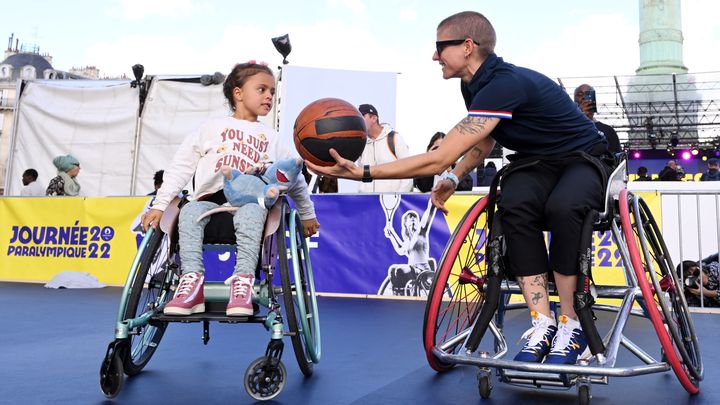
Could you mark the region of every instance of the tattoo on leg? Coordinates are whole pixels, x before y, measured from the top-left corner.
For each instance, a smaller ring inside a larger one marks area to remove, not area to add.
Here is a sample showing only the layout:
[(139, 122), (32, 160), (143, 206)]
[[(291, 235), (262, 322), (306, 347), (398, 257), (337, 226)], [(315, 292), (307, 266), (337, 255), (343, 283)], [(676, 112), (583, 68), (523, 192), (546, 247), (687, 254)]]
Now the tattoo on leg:
[(533, 280), (531, 281), (531, 285), (536, 286), (540, 286), (544, 288), (545, 289), (547, 289), (547, 274), (541, 274), (536, 276), (535, 276)]
[(544, 297), (543, 293), (537, 292), (533, 293), (532, 294), (532, 301), (533, 305), (537, 305), (539, 301), (540, 300)]

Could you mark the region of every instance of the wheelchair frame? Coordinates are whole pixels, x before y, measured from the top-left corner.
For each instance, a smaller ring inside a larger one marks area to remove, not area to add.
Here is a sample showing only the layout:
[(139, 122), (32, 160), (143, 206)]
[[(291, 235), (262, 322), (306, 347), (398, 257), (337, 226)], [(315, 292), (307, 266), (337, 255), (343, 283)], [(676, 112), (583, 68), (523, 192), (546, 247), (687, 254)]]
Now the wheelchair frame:
[[(209, 341), (209, 325), (212, 321), (227, 323), (261, 323), (271, 334), (265, 355), (250, 363), (244, 377), (244, 386), (249, 395), (257, 400), (268, 400), (277, 396), (286, 384), (286, 371), (281, 359), (284, 346), (283, 336), (290, 335), (294, 353), (301, 371), (306, 377), (312, 375), (313, 367), (321, 358), (320, 326), (313, 275), (308, 246), (296, 210), (290, 208), (285, 196), (281, 196), (267, 214), (257, 277), (260, 282), (254, 286), (253, 304), (267, 308), (269, 314), (261, 316), (227, 317), (224, 311), (229, 295), (229, 287), (220, 282), (205, 282), (206, 312), (187, 316), (171, 316), (163, 314), (164, 305), (171, 299), (180, 276), (180, 267), (176, 232), (180, 199), (175, 199), (166, 210), (157, 229), (149, 229), (139, 247), (123, 289), (116, 321), (115, 338), (109, 345), (100, 369), (100, 387), (106, 397), (113, 398), (122, 390), (124, 375), (133, 376), (140, 373), (150, 360), (170, 323), (203, 323), (203, 344)], [(281, 287), (273, 284), (277, 262)], [(280, 305), (280, 295), (284, 305)]]
[[(509, 304), (510, 295), (522, 293), (517, 283), (503, 280), (502, 240), (494, 235), (487, 223), (489, 202), (487, 196), (479, 200), (468, 210), (447, 245), (427, 302), (423, 330), (424, 347), (429, 365), (438, 372), (446, 371), (458, 364), (478, 366), (478, 393), (485, 400), (492, 391), (491, 369), (495, 369), (499, 381), (523, 386), (566, 388), (577, 385), (580, 404), (588, 404), (591, 398), (591, 384), (608, 384), (609, 377), (625, 377), (673, 370), (681, 384), (691, 394), (698, 394), (703, 372), (699, 346), (683, 293), (682, 282), (676, 274), (658, 226), (643, 199), (627, 191), (626, 161), (622, 161), (611, 176), (606, 193), (606, 209), (595, 224), (595, 228), (609, 229), (621, 255), (627, 286), (594, 286), (594, 297), (623, 299), (620, 306), (595, 305), (594, 309), (616, 312), (616, 317), (608, 333), (590, 355), (579, 359), (575, 365), (531, 363), (503, 359), (509, 349), (502, 332), (505, 310), (527, 306), (523, 304)], [(660, 341), (662, 360), (656, 360), (622, 333), (631, 314), (649, 318)], [(624, 347), (644, 364), (627, 367), (615, 367), (620, 346)], [(477, 349), (489, 330), (494, 352)], [(580, 317), (584, 330), (597, 333), (594, 324), (587, 326)], [(580, 273), (579, 284), (588, 280), (589, 274)], [(636, 302), (641, 309), (633, 308)]]

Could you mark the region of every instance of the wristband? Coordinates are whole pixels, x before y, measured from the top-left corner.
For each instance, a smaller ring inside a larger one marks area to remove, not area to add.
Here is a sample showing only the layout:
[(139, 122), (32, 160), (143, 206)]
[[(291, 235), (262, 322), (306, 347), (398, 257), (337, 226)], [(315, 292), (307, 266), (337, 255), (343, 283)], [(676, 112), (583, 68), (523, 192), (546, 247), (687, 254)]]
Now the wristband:
[(364, 183), (368, 183), (373, 181), (373, 179), (370, 173), (370, 166), (366, 164), (366, 165), (363, 166), (363, 176), (361, 180)]
[(440, 177), (444, 180), (448, 180), (452, 182), (453, 184), (453, 189), (456, 189), (459, 183), (459, 181), (458, 177), (454, 173), (447, 171)]

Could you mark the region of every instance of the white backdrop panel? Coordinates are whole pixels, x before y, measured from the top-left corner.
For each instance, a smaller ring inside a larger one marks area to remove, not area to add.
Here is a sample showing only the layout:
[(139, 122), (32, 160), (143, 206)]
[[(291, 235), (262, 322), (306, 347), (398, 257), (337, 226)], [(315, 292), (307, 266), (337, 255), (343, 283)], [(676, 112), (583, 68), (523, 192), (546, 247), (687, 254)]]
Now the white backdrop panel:
[(82, 169), (77, 179), (82, 186), (81, 195), (86, 196), (128, 195), (132, 168), (132, 149), (136, 127), (136, 117), (139, 103), (137, 90), (130, 87), (129, 82), (117, 81), (110, 82), (86, 81), (31, 81), (26, 84), (19, 103), (17, 127), (14, 131), (14, 145), (8, 175), (7, 195), (19, 195), (22, 185), (19, 180), (24, 170), (31, 167), (39, 172), (39, 182), (45, 186), (57, 174), (51, 160), (58, 155), (71, 154), (79, 160)]

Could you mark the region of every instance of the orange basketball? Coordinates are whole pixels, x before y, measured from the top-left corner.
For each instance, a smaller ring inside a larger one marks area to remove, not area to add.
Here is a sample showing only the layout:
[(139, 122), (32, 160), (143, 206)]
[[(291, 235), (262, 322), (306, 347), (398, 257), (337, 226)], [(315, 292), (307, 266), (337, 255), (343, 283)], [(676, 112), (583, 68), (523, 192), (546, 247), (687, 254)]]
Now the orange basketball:
[(366, 144), (367, 132), (364, 120), (362, 116), (355, 106), (343, 100), (335, 98), (324, 98), (315, 101), (306, 106), (299, 114), (295, 122), (293, 132), (296, 149), (302, 158), (321, 166), (331, 166), (336, 163), (329, 153), (329, 149), (334, 148), (343, 158), (353, 161), (357, 160), (361, 155)]

